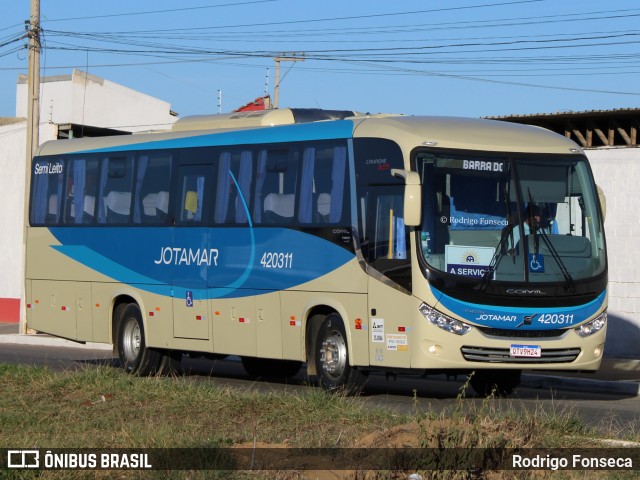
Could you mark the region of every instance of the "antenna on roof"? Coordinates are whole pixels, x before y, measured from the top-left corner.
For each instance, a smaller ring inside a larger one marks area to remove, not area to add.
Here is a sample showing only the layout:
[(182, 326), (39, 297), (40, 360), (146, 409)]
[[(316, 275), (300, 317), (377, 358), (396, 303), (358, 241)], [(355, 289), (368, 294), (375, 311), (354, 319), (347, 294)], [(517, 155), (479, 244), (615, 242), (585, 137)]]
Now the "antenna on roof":
[(269, 91), (269, 78), (270, 72), (269, 67), (266, 68), (265, 85), (265, 89), (264, 93), (266, 97), (267, 96)]
[(218, 114), (221, 114), (222, 112), (222, 90), (219, 89), (218, 92)]

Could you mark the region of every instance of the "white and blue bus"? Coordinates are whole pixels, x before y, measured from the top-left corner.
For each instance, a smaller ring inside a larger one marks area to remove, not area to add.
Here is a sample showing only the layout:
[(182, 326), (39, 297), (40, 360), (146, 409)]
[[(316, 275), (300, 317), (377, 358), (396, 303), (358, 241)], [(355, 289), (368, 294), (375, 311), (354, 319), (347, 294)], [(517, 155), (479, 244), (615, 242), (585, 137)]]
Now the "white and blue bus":
[(251, 376), (293, 376), (304, 366), (327, 389), (359, 390), (371, 371), (423, 374), (475, 372), (469, 382), (479, 394), (510, 393), (518, 383), (522, 369), (592, 371), (599, 369), (605, 341), (607, 298), (607, 265), (602, 203), (585, 154), (574, 142), (544, 129), (489, 120), (363, 114), (307, 109), (286, 109), (180, 119), (171, 132), (56, 141), (43, 144), (33, 160), (27, 250), (26, 288), (28, 328), (77, 341), (112, 343), (125, 369), (139, 375), (173, 372), (184, 354), (239, 356)]

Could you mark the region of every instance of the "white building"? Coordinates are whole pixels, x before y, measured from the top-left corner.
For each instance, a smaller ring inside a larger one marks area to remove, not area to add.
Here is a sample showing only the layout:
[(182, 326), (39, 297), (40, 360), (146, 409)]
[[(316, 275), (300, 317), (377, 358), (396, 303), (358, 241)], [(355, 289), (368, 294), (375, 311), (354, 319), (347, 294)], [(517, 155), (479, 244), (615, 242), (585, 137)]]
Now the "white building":
[[(74, 125), (130, 132), (137, 132), (169, 129), (177, 118), (175, 113), (171, 112), (169, 103), (96, 76), (88, 74), (75, 69), (72, 74), (44, 78), (41, 82), (40, 118), (41, 124), (52, 124), (64, 128)], [(22, 75), (18, 79), (16, 103), (16, 117), (27, 117), (27, 77)]]
[[(75, 69), (72, 74), (42, 78), (40, 93), (41, 105), (39, 142), (78, 136), (93, 136), (169, 129), (177, 117), (168, 103), (93, 75)], [(0, 322), (18, 322), (20, 314), (20, 302), (23, 286), (23, 232), (26, 147), (27, 88), (26, 77), (20, 76), (17, 87), (16, 104), (16, 118), (0, 118), (0, 170), (4, 173), (0, 177), (0, 222), (2, 226), (0, 256)]]
[(605, 227), (609, 265), (609, 286), (608, 290), (609, 316), (605, 356), (640, 359), (640, 208), (638, 196), (638, 184), (640, 180), (640, 148), (619, 147), (615, 148), (599, 147), (601, 148), (585, 150), (590, 161), (596, 182), (603, 190), (606, 196), (606, 214)]

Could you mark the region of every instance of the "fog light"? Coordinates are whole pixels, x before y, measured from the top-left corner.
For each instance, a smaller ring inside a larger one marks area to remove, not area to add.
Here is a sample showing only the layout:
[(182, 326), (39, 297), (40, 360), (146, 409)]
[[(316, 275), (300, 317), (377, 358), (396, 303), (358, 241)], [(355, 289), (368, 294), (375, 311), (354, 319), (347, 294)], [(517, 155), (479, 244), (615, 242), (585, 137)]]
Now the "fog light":
[(443, 348), (439, 345), (433, 345), (428, 348), (429, 353), (436, 355), (438, 355), (441, 353), (442, 349)]

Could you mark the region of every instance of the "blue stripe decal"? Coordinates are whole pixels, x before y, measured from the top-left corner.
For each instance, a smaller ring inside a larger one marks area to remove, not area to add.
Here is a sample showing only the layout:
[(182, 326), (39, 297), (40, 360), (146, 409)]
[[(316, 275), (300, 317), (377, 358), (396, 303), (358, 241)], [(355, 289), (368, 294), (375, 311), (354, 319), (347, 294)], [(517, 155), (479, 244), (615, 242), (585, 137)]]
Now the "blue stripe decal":
[(333, 121), (269, 127), (217, 133), (213, 133), (169, 139), (145, 141), (145, 136), (141, 134), (139, 136), (141, 143), (121, 145), (78, 152), (76, 153), (116, 152), (197, 147), (246, 145), (287, 142), (309, 140), (326, 140), (351, 138), (353, 131), (353, 120), (337, 120)]
[(535, 308), (493, 306), (466, 302), (455, 299), (432, 287), (430, 287), (435, 298), (439, 298), (439, 304), (472, 324), (493, 328), (527, 330), (547, 330), (571, 327), (589, 319), (599, 312), (603, 305), (606, 297), (606, 290), (591, 302), (582, 305), (569, 307)]
[(49, 229), (61, 244), (52, 248), (72, 259), (114, 280), (157, 294), (184, 298), (188, 290), (202, 298), (230, 298), (261, 294), (295, 287), (330, 273), (353, 259), (354, 254), (341, 247), (308, 233), (282, 228), (236, 228), (90, 227), (85, 228), (55, 227)]

